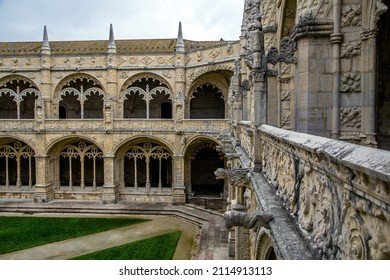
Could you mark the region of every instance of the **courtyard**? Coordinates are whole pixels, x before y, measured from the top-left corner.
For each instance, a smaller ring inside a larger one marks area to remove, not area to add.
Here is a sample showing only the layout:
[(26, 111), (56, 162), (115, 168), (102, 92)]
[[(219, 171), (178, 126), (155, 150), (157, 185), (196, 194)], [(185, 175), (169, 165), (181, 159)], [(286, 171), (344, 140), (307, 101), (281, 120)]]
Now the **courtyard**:
[[(113, 205), (104, 205), (94, 202), (53, 201), (47, 204), (38, 206), (31, 202), (25, 202), (18, 205), (11, 201), (2, 201), (2, 211), (1, 216), (22, 217), (49, 217), (64, 218), (73, 217), (90, 219), (91, 218), (103, 218), (108, 220), (119, 219), (141, 219), (142, 222), (138, 222), (117, 228), (55, 242), (0, 255), (1, 260), (61, 260), (70, 259), (103, 250), (175, 232), (181, 232), (180, 238), (178, 242), (172, 259), (177, 260), (202, 259), (227, 259), (226, 238), (228, 233), (221, 228), (222, 218), (218, 213), (185, 206), (175, 207), (163, 204), (156, 205), (120, 203)], [(139, 214), (143, 212), (149, 214)]]

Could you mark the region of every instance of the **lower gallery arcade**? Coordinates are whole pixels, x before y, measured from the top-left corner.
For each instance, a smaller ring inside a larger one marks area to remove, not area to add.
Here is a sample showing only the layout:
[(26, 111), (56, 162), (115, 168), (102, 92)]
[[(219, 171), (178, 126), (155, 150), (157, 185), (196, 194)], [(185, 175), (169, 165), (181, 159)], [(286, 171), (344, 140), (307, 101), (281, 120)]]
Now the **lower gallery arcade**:
[[(217, 150), (218, 142), (207, 138), (198, 138), (188, 144), (181, 154), (174, 154), (173, 150), (161, 141), (155, 138), (142, 137), (126, 141), (112, 153), (107, 153), (99, 145), (88, 139), (81, 137), (71, 137), (57, 142), (50, 147), (45, 155), (39, 155), (36, 148), (19, 139), (13, 138), (4, 138), (0, 140), (0, 198), (10, 198), (33, 199), (36, 194), (36, 184), (45, 185), (47, 196), (44, 200), (59, 199), (72, 199), (101, 200), (107, 186), (114, 187), (116, 200), (123, 200), (165, 202), (172, 203), (173, 189), (180, 187), (183, 198), (187, 193), (193, 196), (213, 198), (220, 198), (225, 192), (223, 180), (215, 180), (214, 170), (225, 167), (224, 159)], [(177, 172), (177, 166), (183, 166), (183, 172)]]

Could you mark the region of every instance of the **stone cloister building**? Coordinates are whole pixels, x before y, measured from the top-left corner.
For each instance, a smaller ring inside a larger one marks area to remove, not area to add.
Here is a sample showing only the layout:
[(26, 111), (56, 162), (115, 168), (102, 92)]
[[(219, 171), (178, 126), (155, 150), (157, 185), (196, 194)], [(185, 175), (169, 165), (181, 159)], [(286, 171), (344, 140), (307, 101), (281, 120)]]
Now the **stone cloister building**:
[(176, 39), (115, 40), (112, 25), (107, 41), (51, 42), (45, 26), (43, 41), (0, 43), (0, 199), (21, 199), (43, 204), (54, 200), (94, 200), (112, 204), (124, 200), (135, 202), (185, 204), (189, 197), (219, 198), (228, 202), (225, 218), (229, 227), (229, 255), (237, 259), (390, 259), (390, 156), (389, 75), (390, 2), (386, 0), (246, 0), (239, 9), (244, 8), (241, 36), (237, 41), (192, 41), (184, 39), (181, 25)]

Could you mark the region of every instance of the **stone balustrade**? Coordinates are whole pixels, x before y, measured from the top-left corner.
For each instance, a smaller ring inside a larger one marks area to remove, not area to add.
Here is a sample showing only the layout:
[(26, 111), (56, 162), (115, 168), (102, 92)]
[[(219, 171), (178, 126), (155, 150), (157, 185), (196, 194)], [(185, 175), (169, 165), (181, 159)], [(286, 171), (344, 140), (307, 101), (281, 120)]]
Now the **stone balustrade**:
[(277, 196), (281, 198), (286, 211), (290, 214), (317, 258), (330, 259), (390, 259), (390, 152), (361, 146), (321, 137), (289, 131), (262, 124), (257, 131), (260, 142), (262, 173)]

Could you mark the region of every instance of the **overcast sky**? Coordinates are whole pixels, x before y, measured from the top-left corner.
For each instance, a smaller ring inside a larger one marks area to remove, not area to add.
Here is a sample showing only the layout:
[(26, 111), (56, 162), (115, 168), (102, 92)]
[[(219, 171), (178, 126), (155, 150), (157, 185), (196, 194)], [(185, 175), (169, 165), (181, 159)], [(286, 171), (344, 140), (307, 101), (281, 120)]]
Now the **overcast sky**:
[(235, 40), (239, 39), (244, 0), (0, 0), (0, 41), (4, 42), (21, 41), (42, 41), (43, 26), (47, 25), (50, 41), (69, 40), (95, 40), (108, 39), (109, 26), (111, 22), (114, 27), (115, 39), (169, 38), (177, 37), (178, 24), (181, 20), (183, 27), (184, 38), (192, 40), (218, 40), (222, 38), (226, 40)]

